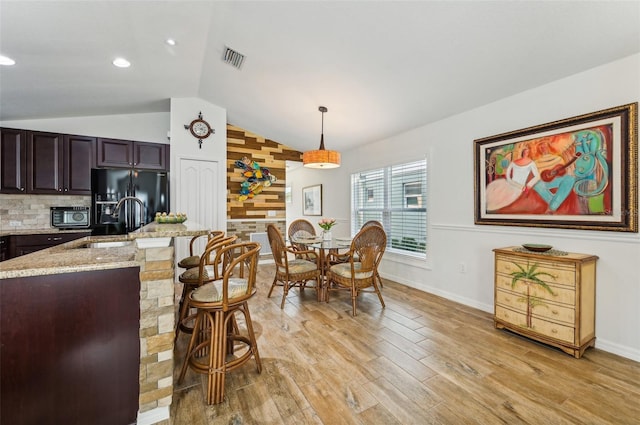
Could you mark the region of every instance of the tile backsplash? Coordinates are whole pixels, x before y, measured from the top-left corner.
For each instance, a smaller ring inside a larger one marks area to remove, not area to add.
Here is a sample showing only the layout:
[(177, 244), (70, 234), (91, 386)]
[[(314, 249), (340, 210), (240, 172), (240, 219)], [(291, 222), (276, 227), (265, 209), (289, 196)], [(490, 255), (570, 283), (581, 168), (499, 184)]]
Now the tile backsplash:
[(5, 233), (11, 231), (18, 231), (36, 229), (38, 230), (50, 228), (50, 207), (55, 206), (91, 206), (91, 196), (53, 195), (12, 195), (0, 194), (0, 231)]

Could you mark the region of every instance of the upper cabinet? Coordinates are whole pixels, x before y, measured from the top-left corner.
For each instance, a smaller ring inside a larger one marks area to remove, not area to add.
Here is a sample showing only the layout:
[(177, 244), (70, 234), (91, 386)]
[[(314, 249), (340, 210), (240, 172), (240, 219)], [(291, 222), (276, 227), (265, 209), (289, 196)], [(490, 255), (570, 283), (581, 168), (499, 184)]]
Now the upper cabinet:
[(168, 152), (169, 146), (164, 144), (118, 140), (102, 138), (98, 138), (97, 145), (97, 167), (124, 168), (130, 168), (154, 170), (168, 170)]
[(40, 194), (54, 194), (91, 195), (91, 169), (95, 164), (95, 138), (83, 136), (65, 135), (54, 133), (27, 131), (27, 193)]
[(29, 131), (27, 135), (27, 192), (37, 194), (58, 194), (63, 192), (63, 142), (64, 136), (60, 134)]
[(91, 169), (96, 167), (113, 168), (128, 168), (169, 171), (169, 145), (164, 144), (89, 137), (27, 130), (0, 128), (0, 193), (11, 194), (54, 194), (91, 195)]
[(0, 128), (0, 193), (56, 194), (91, 195), (91, 168), (95, 166), (95, 138), (83, 136), (76, 136), (34, 131)]
[(26, 155), (27, 150), (26, 143), (26, 131), (22, 130), (0, 128), (0, 193), (26, 193), (27, 186)]
[(95, 153), (96, 149), (96, 138), (85, 136), (65, 135), (63, 148), (66, 164), (63, 169), (64, 182), (67, 193), (74, 194), (91, 195), (91, 169), (96, 167), (96, 157)]

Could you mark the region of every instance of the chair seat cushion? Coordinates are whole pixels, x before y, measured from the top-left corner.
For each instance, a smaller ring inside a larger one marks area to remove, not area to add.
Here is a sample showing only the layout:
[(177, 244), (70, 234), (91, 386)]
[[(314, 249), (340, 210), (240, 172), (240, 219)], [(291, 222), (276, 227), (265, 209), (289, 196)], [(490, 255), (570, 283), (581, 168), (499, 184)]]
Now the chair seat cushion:
[[(199, 277), (199, 267), (195, 267), (188, 269), (179, 276), (180, 281), (198, 281)], [(204, 269), (204, 273), (203, 280), (208, 280), (210, 275), (212, 277), (216, 275), (212, 265), (205, 265)]]
[(200, 256), (195, 255), (197, 256), (191, 256), (183, 258), (178, 264), (179, 267), (184, 268), (188, 268), (195, 267), (199, 266), (200, 260)]
[[(350, 263), (340, 263), (335, 265), (331, 266), (330, 271), (335, 274), (341, 277), (351, 279), (351, 267)], [(360, 262), (355, 262), (354, 267), (356, 274), (355, 279), (364, 279), (369, 278), (373, 276), (373, 270), (365, 272), (359, 272), (362, 266)]]
[[(302, 259), (293, 259), (288, 261), (289, 269), (289, 274), (296, 274), (310, 272), (318, 269), (316, 264), (317, 263)], [(278, 270), (281, 273), (286, 273), (286, 269), (283, 267), (279, 267)]]
[[(216, 280), (218, 281), (211, 282), (201, 286), (194, 291), (191, 296), (195, 301), (202, 302), (209, 302), (213, 303), (222, 301), (223, 294), (222, 289), (223, 280)], [(247, 279), (239, 278), (228, 278), (228, 300), (246, 295), (248, 282)]]

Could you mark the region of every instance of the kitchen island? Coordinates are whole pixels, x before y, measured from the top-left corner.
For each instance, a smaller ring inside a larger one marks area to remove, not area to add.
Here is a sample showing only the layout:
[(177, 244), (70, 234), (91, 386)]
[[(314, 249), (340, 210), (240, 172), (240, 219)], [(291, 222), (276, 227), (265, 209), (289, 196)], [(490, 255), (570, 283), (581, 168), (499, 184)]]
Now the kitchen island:
[(0, 359), (2, 404), (0, 422), (17, 424), (74, 423), (115, 423), (107, 416), (114, 411), (119, 423), (149, 424), (168, 421), (173, 390), (174, 284), (175, 275), (173, 238), (207, 234), (208, 230), (195, 223), (186, 222), (182, 224), (150, 224), (127, 235), (95, 237), (87, 237), (0, 263), (1, 345)]

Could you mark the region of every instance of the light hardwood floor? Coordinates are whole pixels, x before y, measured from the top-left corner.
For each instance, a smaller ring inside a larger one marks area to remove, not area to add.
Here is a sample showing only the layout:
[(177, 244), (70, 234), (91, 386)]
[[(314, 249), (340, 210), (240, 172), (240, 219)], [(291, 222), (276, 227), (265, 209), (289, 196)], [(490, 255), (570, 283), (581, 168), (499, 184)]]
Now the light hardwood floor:
[[(384, 279), (383, 293), (387, 308), (382, 309), (375, 294), (360, 295), (357, 316), (352, 318), (349, 294), (333, 294), (330, 303), (317, 303), (314, 290), (290, 291), (284, 310), (279, 309), (282, 292), (277, 288), (270, 299), (266, 298), (273, 276), (273, 265), (259, 265), (258, 294), (249, 302), (264, 370), (258, 375), (253, 360), (227, 375), (225, 403), (208, 407), (204, 402), (202, 376), (189, 371), (184, 381), (175, 387), (171, 413), (173, 425), (240, 424), (539, 424), (640, 424), (640, 363), (591, 348), (578, 360), (560, 351), (494, 328), (492, 315)], [(176, 348), (175, 375), (177, 379), (188, 337), (181, 334)]]

